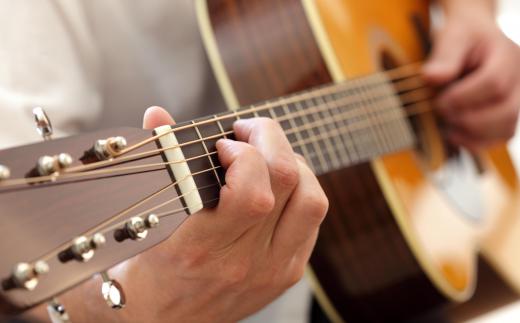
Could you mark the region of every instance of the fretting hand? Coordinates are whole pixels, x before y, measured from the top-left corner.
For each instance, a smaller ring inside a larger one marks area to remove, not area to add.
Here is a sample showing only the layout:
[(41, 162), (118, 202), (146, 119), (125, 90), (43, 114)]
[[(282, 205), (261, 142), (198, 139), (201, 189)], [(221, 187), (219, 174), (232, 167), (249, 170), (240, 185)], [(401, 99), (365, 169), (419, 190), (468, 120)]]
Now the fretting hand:
[[(319, 226), (325, 216), (328, 205), (327, 199), (316, 178), (300, 157), (296, 156), (279, 125), (268, 119), (258, 118), (236, 122), (234, 128), (237, 141), (221, 140), (216, 144), (221, 163), (226, 169), (226, 185), (221, 189), (219, 205), (214, 209), (201, 211), (189, 217), (170, 238), (150, 250), (115, 267), (109, 273), (124, 286), (128, 305), (121, 311), (109, 310), (99, 294), (99, 279), (92, 280), (66, 294), (61, 298), (74, 322), (234, 322), (259, 310), (301, 278), (317, 237)], [(144, 127), (149, 129), (166, 124), (172, 124), (173, 120), (166, 111), (160, 108), (151, 108), (145, 113)]]

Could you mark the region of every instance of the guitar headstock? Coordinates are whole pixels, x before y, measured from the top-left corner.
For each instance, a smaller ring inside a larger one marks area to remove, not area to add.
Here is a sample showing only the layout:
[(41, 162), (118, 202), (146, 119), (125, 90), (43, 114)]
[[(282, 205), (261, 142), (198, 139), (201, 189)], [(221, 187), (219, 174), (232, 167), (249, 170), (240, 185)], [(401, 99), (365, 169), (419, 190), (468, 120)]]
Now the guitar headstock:
[[(43, 302), (93, 276), (149, 248), (167, 238), (186, 218), (187, 214), (156, 141), (152, 137), (152, 131), (128, 128), (119, 128), (53, 140), (46, 140), (40, 143), (0, 151), (0, 244), (0, 312), (16, 312)], [(44, 138), (49, 138), (52, 133), (46, 126), (45, 118), (36, 116), (37, 126)]]

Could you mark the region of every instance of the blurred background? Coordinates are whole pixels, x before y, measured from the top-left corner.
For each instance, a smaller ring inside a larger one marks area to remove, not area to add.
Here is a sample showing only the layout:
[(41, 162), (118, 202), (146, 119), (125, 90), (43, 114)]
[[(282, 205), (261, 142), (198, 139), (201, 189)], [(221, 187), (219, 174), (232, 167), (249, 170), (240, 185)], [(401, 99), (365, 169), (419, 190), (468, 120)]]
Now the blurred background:
[[(507, 36), (516, 42), (520, 45), (520, 0), (499, 0), (499, 13), (497, 18), (499, 24)], [(519, 301), (488, 314), (478, 319), (472, 320), (467, 323), (513, 323), (520, 322), (520, 301)], [(511, 152), (517, 169), (520, 170), (520, 128), (518, 128), (516, 137), (511, 141), (510, 146)]]

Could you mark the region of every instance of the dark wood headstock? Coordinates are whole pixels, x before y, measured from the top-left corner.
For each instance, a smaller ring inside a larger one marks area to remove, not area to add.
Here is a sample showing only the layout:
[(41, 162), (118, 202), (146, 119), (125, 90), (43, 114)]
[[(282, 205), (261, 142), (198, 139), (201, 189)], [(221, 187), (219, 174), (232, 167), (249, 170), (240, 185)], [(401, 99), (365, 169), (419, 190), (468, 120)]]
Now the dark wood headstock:
[[(67, 177), (57, 177), (55, 181), (45, 181), (10, 185), (8, 181), (34, 176), (34, 168), (38, 159), (44, 155), (70, 154), (73, 160), (72, 168), (84, 165), (80, 159), (93, 145), (96, 140), (116, 136), (125, 136), (129, 146), (152, 137), (151, 131), (128, 128), (119, 128), (49, 141), (0, 151), (0, 164), (8, 167), (11, 173), (10, 179), (0, 181), (0, 280), (2, 284), (0, 291), (0, 312), (14, 312), (33, 306), (50, 298), (104, 270), (151, 247), (169, 236), (187, 216), (180, 201), (175, 199), (178, 195), (171, 178), (160, 154), (145, 155), (138, 159), (86, 170), (80, 176), (75, 172), (67, 173)], [(172, 198), (173, 202), (153, 212), (164, 212), (181, 209), (180, 213), (162, 218), (156, 228), (150, 229), (146, 238), (140, 241), (129, 239), (118, 242), (114, 237), (115, 232), (123, 226), (126, 220)], [(85, 235), (88, 239), (97, 232), (103, 232), (107, 243), (95, 251), (94, 256), (87, 263), (76, 260), (63, 261), (63, 251), (69, 247), (74, 238)], [(33, 264), (43, 258), (49, 266), (49, 272), (38, 277), (38, 285), (32, 290), (17, 288), (10, 277), (16, 264), (21, 263)], [(158, 150), (156, 142), (151, 141), (129, 154)], [(147, 200), (151, 195), (167, 187), (164, 192)], [(149, 167), (133, 167), (140, 165), (156, 165)], [(117, 171), (121, 166), (127, 169)], [(126, 210), (125, 214), (115, 218)]]

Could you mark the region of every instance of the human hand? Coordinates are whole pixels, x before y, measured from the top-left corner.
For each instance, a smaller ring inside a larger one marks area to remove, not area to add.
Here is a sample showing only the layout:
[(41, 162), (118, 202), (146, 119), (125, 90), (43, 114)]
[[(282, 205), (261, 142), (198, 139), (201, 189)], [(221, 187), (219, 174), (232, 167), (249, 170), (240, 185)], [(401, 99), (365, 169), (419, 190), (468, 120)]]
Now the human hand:
[[(128, 305), (121, 311), (109, 310), (98, 294), (99, 282), (90, 282), (72, 291), (62, 299), (75, 321), (134, 322), (234, 322), (259, 310), (301, 278), (317, 237), (319, 226), (325, 215), (328, 205), (327, 199), (316, 178), (300, 157), (295, 155), (278, 124), (265, 118), (236, 121), (234, 128), (237, 141), (221, 140), (216, 144), (221, 163), (226, 169), (226, 185), (221, 189), (219, 205), (214, 209), (206, 209), (189, 216), (170, 238), (153, 248), (113, 268), (110, 273), (124, 288)], [(154, 107), (145, 112), (144, 127), (149, 129), (166, 124), (172, 124), (173, 120), (165, 110)]]
[(447, 137), (454, 144), (464, 146), (473, 151), (478, 150), (499, 142), (503, 142), (511, 138), (515, 132), (520, 104), (520, 49), (502, 33), (495, 22), (494, 16), (489, 9), (479, 10), (475, 5), (472, 11), (470, 5), (447, 14), (445, 25), (435, 34), (433, 52), (423, 71), (425, 79), (431, 84), (442, 89), (434, 103), (435, 109), (446, 121), (449, 127)]

